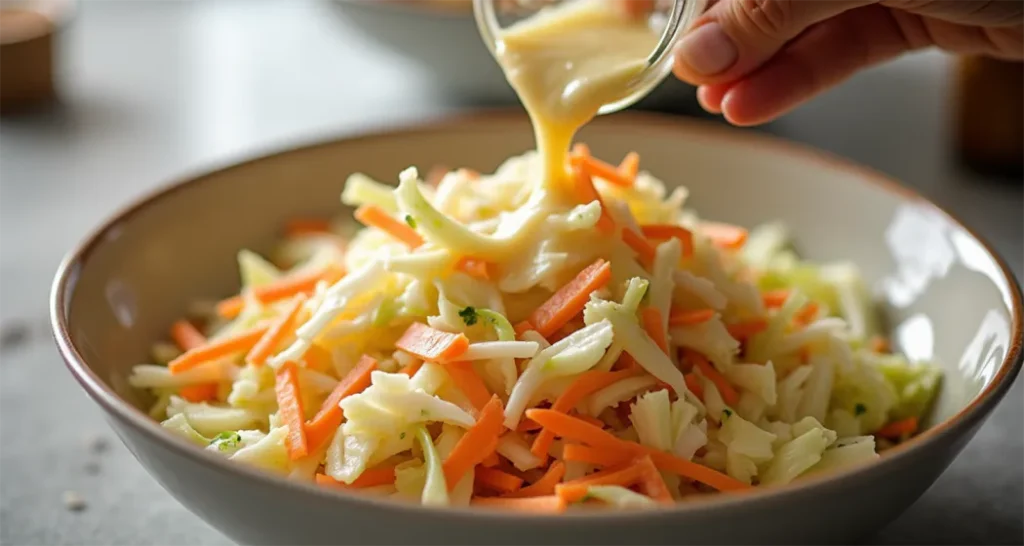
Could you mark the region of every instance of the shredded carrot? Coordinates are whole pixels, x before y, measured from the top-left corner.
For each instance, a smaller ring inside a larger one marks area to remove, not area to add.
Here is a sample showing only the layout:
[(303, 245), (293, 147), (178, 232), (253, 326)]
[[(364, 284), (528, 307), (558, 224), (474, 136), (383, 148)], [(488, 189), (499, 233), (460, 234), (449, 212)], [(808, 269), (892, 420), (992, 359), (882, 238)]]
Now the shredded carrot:
[(580, 444), (570, 443), (566, 443), (563, 449), (563, 459), (566, 461), (574, 461), (581, 462), (603, 467), (609, 467), (622, 465), (628, 462), (630, 455), (625, 455), (621, 452), (598, 449)]
[[(571, 384), (562, 393), (551, 406), (552, 411), (568, 413), (588, 395), (624, 379), (635, 376), (639, 371), (635, 368), (611, 372), (594, 370), (583, 373)], [(551, 445), (555, 438), (555, 432), (544, 429), (536, 437), (530, 451), (536, 456), (542, 458), (546, 457)]]
[(275, 390), (278, 407), (278, 416), (288, 428), (288, 433), (286, 437), (286, 444), (290, 460), (296, 460), (309, 454), (304, 424), (304, 411), (296, 364), (290, 361), (283, 364), (276, 374)]
[(171, 374), (177, 374), (214, 360), (250, 350), (268, 330), (268, 326), (260, 326), (232, 336), (205, 344), (187, 351), (169, 363), (168, 368)]
[(641, 232), (645, 238), (656, 240), (665, 240), (675, 238), (681, 242), (682, 256), (690, 256), (693, 252), (693, 235), (691, 231), (681, 226), (666, 224), (641, 225)]
[(333, 371), (333, 357), (330, 352), (318, 344), (312, 344), (306, 351), (302, 358), (305, 367), (314, 371), (323, 372)]
[(634, 183), (636, 178), (639, 173), (640, 157), (638, 153), (634, 151), (630, 151), (623, 159), (618, 166), (618, 173), (632, 181), (631, 185)]
[(687, 387), (698, 399), (703, 400), (703, 386), (699, 378), (696, 374), (691, 372), (684, 375), (684, 379)]
[(446, 362), (444, 366), (449, 376), (456, 387), (466, 395), (470, 402), (478, 411), (482, 411), (491, 398), (491, 394), (482, 379), (475, 370), (471, 362)]
[(535, 330), (534, 326), (528, 321), (524, 320), (525, 321), (521, 321), (514, 326), (514, 330), (518, 338), (524, 333), (531, 330)]
[(748, 235), (748, 231), (741, 227), (729, 224), (714, 222), (701, 222), (699, 230), (703, 235), (707, 237), (717, 246), (724, 248), (733, 250), (741, 248), (746, 242)]
[[(631, 177), (622, 171), (617, 167), (600, 160), (590, 155), (589, 150), (585, 145), (579, 144), (573, 147), (573, 151), (570, 156), (570, 162), (573, 167), (586, 173), (590, 176), (596, 176), (614, 185), (622, 187), (632, 187), (635, 182), (635, 175)], [(637, 156), (636, 161), (638, 166), (639, 159)]]
[(250, 365), (258, 367), (263, 365), (270, 356), (272, 352), (292, 334), (297, 326), (297, 318), (307, 298), (304, 294), (299, 294), (292, 303), (290, 307), (271, 324), (266, 332), (247, 354), (246, 361)]
[(295, 237), (305, 235), (331, 233), (331, 224), (329, 220), (317, 218), (299, 218), (289, 220), (285, 225), (285, 235), (288, 237)]
[[(171, 325), (171, 338), (182, 350), (186, 351), (200, 347), (207, 343), (207, 339), (189, 321), (180, 320)], [(179, 389), (178, 394), (187, 401), (195, 403), (216, 399), (219, 387), (216, 382), (208, 382), (199, 384), (184, 386)]]
[(673, 498), (664, 479), (653, 462), (652, 458), (648, 454), (636, 460), (635, 464), (640, 470), (640, 480), (641, 490), (648, 496), (657, 502), (664, 504), (674, 504)]
[(377, 367), (377, 360), (364, 354), (355, 366), (335, 387), (323, 403), (317, 414), (309, 421), (305, 425), (307, 440), (311, 451), (315, 451), (331, 438), (343, 421), (343, 412), (339, 406), (341, 401), (351, 395), (361, 392), (371, 385), (371, 374)]
[(703, 376), (713, 383), (721, 395), (724, 402), (728, 405), (733, 406), (739, 401), (739, 394), (723, 375), (716, 369), (713, 366), (704, 355), (691, 350), (685, 350), (685, 358), (694, 364)]
[(610, 433), (586, 423), (570, 415), (549, 409), (530, 409), (526, 411), (527, 417), (554, 431), (558, 435), (569, 441), (578, 441), (596, 448), (605, 449), (638, 455), (650, 455), (653, 462), (659, 469), (678, 474), (689, 479), (697, 481), (721, 491), (748, 489), (749, 485), (702, 465), (632, 442), (620, 439)]
[[(602, 233), (609, 234), (613, 232), (615, 228), (615, 223), (610, 214), (607, 207), (596, 190), (594, 186), (592, 178), (584, 169), (574, 167), (573, 172), (574, 190), (579, 201), (583, 204), (587, 204), (597, 200), (601, 207), (601, 214), (596, 225), (597, 229)], [(578, 150), (583, 151), (589, 155), (589, 152), (585, 145), (579, 144), (574, 147), (574, 152)]]
[(805, 326), (813, 322), (818, 315), (820, 310), (820, 305), (816, 302), (812, 301), (807, 304), (799, 311), (798, 311), (794, 317), (794, 322), (799, 325)]
[(471, 471), (496, 449), (499, 437), (503, 429), (504, 411), (500, 399), (495, 395), (480, 412), (477, 421), (459, 440), (443, 464), (443, 468), (448, 489), (452, 490), (466, 473)]
[(325, 474), (318, 473), (315, 477), (317, 484), (343, 488), (361, 488), (372, 487), (391, 484), (395, 482), (395, 465), (385, 465), (374, 468), (364, 470), (359, 477), (354, 480), (352, 484), (346, 484), (331, 477)]
[(707, 308), (707, 309), (688, 310), (678, 309), (671, 309), (669, 317), (669, 324), (672, 326), (690, 326), (703, 323), (713, 319), (716, 313), (714, 309)]
[(519, 490), (505, 495), (506, 498), (532, 497), (540, 497), (554, 494), (556, 489), (557, 484), (561, 481), (565, 474), (566, 469), (565, 464), (561, 461), (555, 461), (550, 466), (543, 476), (534, 483)]
[(182, 351), (186, 351), (194, 349), (206, 344), (207, 340), (205, 336), (189, 322), (184, 320), (179, 320), (174, 323), (171, 328), (170, 334), (173, 341)]
[[(252, 289), (253, 296), (264, 305), (288, 298), (300, 293), (310, 294), (321, 280), (332, 283), (344, 276), (344, 269), (337, 265), (332, 264), (320, 271), (305, 272), (301, 274), (291, 275)], [(244, 305), (244, 298), (239, 295), (220, 301), (216, 306), (217, 314), (224, 318), (232, 319), (238, 316)]]
[(471, 504), (477, 506), (486, 506), (498, 508), (513, 512), (546, 514), (551, 513), (561, 513), (565, 511), (566, 505), (563, 499), (554, 495), (548, 496), (536, 496), (520, 498), (496, 497), (475, 497), (471, 500)]
[(641, 322), (645, 331), (658, 346), (662, 351), (668, 354), (669, 348), (665, 330), (662, 325), (662, 318), (660, 312), (657, 308), (648, 306), (642, 309), (640, 314)]
[(411, 378), (416, 374), (423, 365), (423, 361), (417, 360), (405, 366), (398, 371), (398, 373), (404, 374)]
[(629, 451), (619, 451), (619, 455), (627, 457), (624, 464), (599, 471), (577, 479), (566, 482), (556, 487), (556, 492), (569, 491), (577, 487), (586, 487), (604, 485), (616, 485), (627, 487), (636, 483), (641, 477), (643, 470), (631, 460), (637, 455)]
[(484, 466), (489, 468), (498, 466), (501, 462), (500, 457), (496, 451), (493, 452), (484, 459), (481, 464)]
[(869, 342), (869, 347), (873, 352), (878, 353), (888, 353), (890, 350), (890, 345), (889, 341), (884, 336), (873, 336)]
[(402, 242), (410, 248), (417, 248), (424, 243), (423, 237), (407, 224), (390, 215), (378, 205), (361, 205), (354, 213), (354, 218), (364, 225), (374, 227), (383, 231)]
[(897, 440), (911, 435), (915, 433), (920, 425), (917, 417), (913, 416), (901, 420), (890, 422), (875, 433), (877, 435), (885, 438)]
[(468, 338), (463, 334), (454, 334), (437, 330), (419, 322), (411, 324), (395, 344), (395, 347), (426, 361), (436, 361), (453, 359), (465, 352), (469, 345)]
[(201, 384), (189, 385), (180, 387), (178, 393), (182, 398), (189, 402), (195, 403), (213, 400), (217, 398), (219, 386), (217, 383), (199, 383)]
[(622, 241), (637, 253), (638, 261), (648, 269), (652, 266), (656, 256), (656, 249), (646, 238), (629, 228), (623, 228), (621, 233)]
[(541, 335), (546, 338), (550, 336), (584, 309), (591, 293), (607, 285), (611, 278), (611, 265), (603, 259), (599, 259), (583, 270), (571, 281), (560, 289), (532, 313), (528, 319), (529, 324)]
[(539, 430), (543, 427), (529, 419), (523, 419), (519, 424), (516, 431), (521, 433), (524, 432), (531, 432)]
[(515, 492), (521, 489), (524, 481), (522, 478), (497, 469), (480, 466), (475, 467), (475, 479), (477, 483), (489, 489), (502, 494)]
[(489, 280), (490, 276), (488, 266), (488, 262), (474, 258), (468, 257), (463, 257), (457, 262), (455, 268), (475, 278), (483, 280)]
[(745, 340), (758, 333), (767, 329), (768, 324), (765, 319), (754, 319), (746, 321), (726, 324), (726, 328), (730, 336), (738, 340)]
[(764, 306), (768, 308), (778, 308), (783, 306), (791, 294), (791, 290), (787, 289), (779, 289), (762, 292), (762, 301)]

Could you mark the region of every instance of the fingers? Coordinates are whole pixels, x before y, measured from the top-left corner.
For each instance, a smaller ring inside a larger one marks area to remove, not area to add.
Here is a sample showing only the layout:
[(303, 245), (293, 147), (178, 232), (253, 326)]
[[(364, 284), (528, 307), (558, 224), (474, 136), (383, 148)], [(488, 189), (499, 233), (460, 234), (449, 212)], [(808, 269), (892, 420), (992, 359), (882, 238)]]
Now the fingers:
[(702, 93), (703, 99), (712, 102), (720, 94), (718, 109), (730, 123), (743, 126), (760, 124), (779, 116), (815, 95), (841, 82), (859, 70), (897, 56), (908, 49), (908, 44), (899, 26), (888, 10), (879, 6), (869, 6), (853, 10), (814, 26), (787, 46), (759, 70), (740, 81), (722, 86), (708, 86)]
[(757, 69), (790, 41), (810, 26), (859, 6), (870, 4), (871, 0), (720, 0), (695, 22), (694, 27), (680, 42), (677, 50), (675, 72), (680, 79), (697, 85), (714, 84), (733, 81)]

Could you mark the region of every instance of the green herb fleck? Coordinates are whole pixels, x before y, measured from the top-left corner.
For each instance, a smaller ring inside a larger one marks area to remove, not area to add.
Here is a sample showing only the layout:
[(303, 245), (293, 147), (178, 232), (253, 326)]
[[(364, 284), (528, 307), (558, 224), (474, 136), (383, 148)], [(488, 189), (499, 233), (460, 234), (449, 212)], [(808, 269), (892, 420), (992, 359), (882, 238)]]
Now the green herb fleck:
[(216, 445), (220, 451), (227, 451), (231, 449), (236, 448), (241, 441), (241, 436), (236, 432), (226, 431), (219, 434), (210, 441), (210, 445)]
[(415, 218), (411, 215), (406, 215), (405, 217), (405, 221), (411, 228), (416, 229), (417, 225)]
[(855, 416), (859, 416), (867, 412), (867, 409), (865, 405), (861, 403), (857, 403), (859, 404), (856, 404), (854, 410), (854, 414)]
[(462, 319), (466, 326), (472, 326), (476, 324), (478, 320), (478, 316), (476, 310), (472, 306), (468, 306), (459, 311), (459, 315)]
[(726, 419), (732, 416), (733, 415), (733, 411), (728, 408), (724, 408), (726, 409), (723, 409), (723, 417)]
[(406, 432), (401, 432), (398, 439), (403, 440), (406, 438)]

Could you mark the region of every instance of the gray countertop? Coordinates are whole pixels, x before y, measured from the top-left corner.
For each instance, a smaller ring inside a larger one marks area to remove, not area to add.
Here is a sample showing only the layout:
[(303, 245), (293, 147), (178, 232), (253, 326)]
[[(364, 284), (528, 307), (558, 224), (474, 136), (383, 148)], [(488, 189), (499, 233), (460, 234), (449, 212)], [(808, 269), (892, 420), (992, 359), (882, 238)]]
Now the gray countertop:
[[(46, 302), (50, 280), (60, 258), (94, 224), (131, 199), (176, 176), (291, 143), (439, 116), (459, 109), (428, 90), (406, 61), (365, 41), (320, 2), (297, 0), (271, 2), (87, 1), (62, 39), (61, 74), (65, 103), (52, 111), (3, 119), (0, 130), (0, 446), (0, 543), (14, 544), (230, 544), (228, 540), (181, 507), (145, 473), (107, 427), (99, 411), (65, 371), (48, 335)], [(863, 74), (767, 128), (770, 132), (832, 151), (892, 174), (954, 212), (990, 240), (1022, 277), (1022, 181), (998, 181), (963, 173), (950, 158), (948, 60), (937, 53), (912, 56)], [(873, 543), (1023, 543), (1022, 384), (1021, 380), (955, 463), (913, 507), (873, 538)], [(69, 510), (62, 496), (73, 490), (86, 502), (83, 511)]]

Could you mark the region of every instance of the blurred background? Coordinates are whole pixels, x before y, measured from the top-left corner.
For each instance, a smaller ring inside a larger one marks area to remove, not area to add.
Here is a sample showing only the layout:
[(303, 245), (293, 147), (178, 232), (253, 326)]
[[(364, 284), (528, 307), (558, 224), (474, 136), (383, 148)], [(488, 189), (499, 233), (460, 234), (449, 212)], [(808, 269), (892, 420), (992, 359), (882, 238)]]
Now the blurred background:
[[(0, 0), (0, 432), (3, 436), (0, 475), (0, 542), (7, 544), (224, 544), (228, 541), (179, 506), (131, 459), (63, 368), (49, 338), (46, 300), (50, 281), (60, 259), (92, 227), (125, 204), (174, 178), (295, 144), (432, 119), (482, 107), (516, 107), (516, 100), (478, 37), (467, 0)], [(1020, 279), (1024, 265), (1021, 212), (1024, 207), (1022, 65), (923, 52), (864, 73), (774, 123), (758, 129), (833, 152), (892, 175), (955, 213), (996, 247)], [(1021, 385), (1017, 387), (950, 470), (910, 511), (875, 537), (875, 543), (1019, 543), (1022, 535)], [(679, 116), (703, 117), (691, 88), (671, 79), (635, 108)]]

